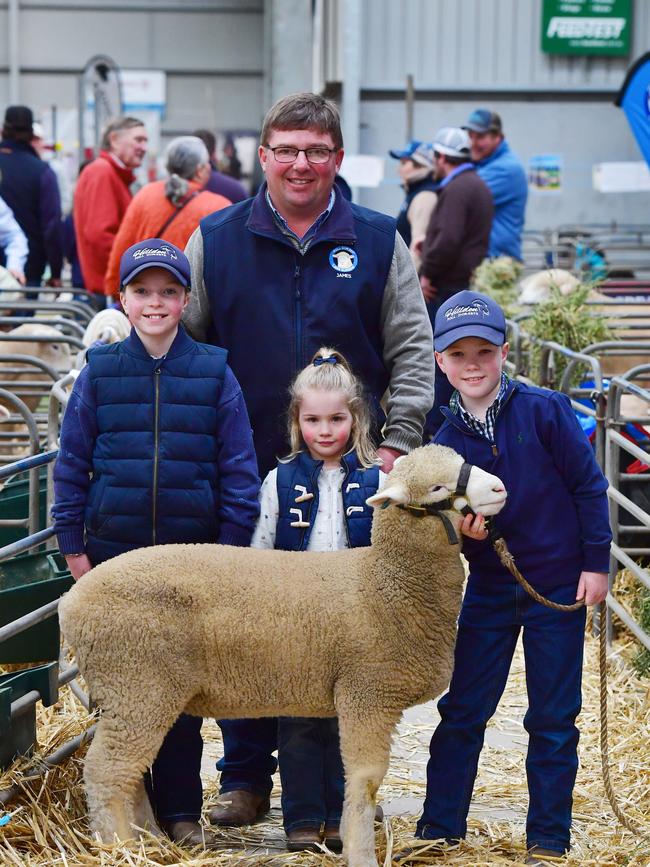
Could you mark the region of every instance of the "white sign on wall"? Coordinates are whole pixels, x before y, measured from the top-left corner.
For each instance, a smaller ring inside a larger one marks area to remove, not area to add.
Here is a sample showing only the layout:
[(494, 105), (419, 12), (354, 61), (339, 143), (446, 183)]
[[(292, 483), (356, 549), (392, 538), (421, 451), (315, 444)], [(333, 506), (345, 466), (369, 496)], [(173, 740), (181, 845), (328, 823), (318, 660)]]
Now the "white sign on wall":
[(607, 193), (630, 192), (645, 192), (650, 191), (650, 171), (647, 164), (643, 161), (610, 162), (593, 165), (593, 188), (599, 192)]
[(121, 75), (123, 109), (126, 113), (141, 110), (157, 111), (164, 115), (166, 104), (166, 73), (158, 70), (123, 69)]

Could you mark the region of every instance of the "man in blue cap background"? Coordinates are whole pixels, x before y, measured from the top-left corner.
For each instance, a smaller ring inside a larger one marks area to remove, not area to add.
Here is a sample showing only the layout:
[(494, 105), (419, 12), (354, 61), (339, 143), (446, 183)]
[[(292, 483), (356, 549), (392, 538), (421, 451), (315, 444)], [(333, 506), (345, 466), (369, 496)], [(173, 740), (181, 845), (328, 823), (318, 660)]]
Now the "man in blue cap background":
[(497, 113), (484, 108), (478, 108), (471, 113), (464, 127), (471, 139), (471, 155), (476, 165), (478, 175), (484, 180), (492, 194), (495, 210), (488, 252), (489, 257), (507, 255), (521, 261), (521, 235), (523, 230), (528, 189), (526, 174), (522, 164), (512, 151), (504, 137), (501, 118)]
[(415, 246), (424, 239), (429, 221), (437, 200), (436, 183), (433, 177), (433, 171), (435, 167), (433, 146), (429, 143), (411, 139), (402, 150), (393, 149), (389, 151), (390, 156), (400, 161), (398, 170), (405, 193), (405, 198), (397, 217), (397, 229), (409, 248), (417, 269), (420, 264), (420, 256)]

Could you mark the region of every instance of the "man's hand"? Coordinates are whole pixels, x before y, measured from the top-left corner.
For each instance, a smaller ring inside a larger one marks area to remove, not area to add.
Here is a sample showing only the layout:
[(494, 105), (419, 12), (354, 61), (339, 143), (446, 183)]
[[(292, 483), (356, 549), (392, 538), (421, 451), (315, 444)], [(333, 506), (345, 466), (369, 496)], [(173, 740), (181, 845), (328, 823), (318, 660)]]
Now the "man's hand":
[(479, 513), (475, 515), (471, 514), (466, 515), (460, 525), (460, 530), (462, 534), (477, 541), (483, 541), (488, 537), (488, 532), (485, 526), (485, 519), (483, 515)]
[(85, 554), (69, 555), (64, 555), (68, 567), (74, 580), (77, 581), (84, 575), (92, 569), (93, 567), (87, 555)]
[(587, 606), (598, 604), (606, 598), (608, 590), (608, 573), (601, 573), (583, 571), (580, 576), (576, 596), (576, 600), (584, 599)]
[(25, 274), (21, 271), (17, 269), (7, 269), (12, 276), (19, 282), (19, 284), (24, 286), (26, 282)]
[(433, 286), (430, 280), (424, 275), (420, 275), (420, 283), (423, 293), (426, 302), (432, 302), (436, 298), (438, 293), (437, 288)]
[(404, 453), (394, 448), (383, 446), (377, 449), (377, 456), (383, 462), (380, 468), (384, 473), (388, 473), (392, 470), (395, 460)]

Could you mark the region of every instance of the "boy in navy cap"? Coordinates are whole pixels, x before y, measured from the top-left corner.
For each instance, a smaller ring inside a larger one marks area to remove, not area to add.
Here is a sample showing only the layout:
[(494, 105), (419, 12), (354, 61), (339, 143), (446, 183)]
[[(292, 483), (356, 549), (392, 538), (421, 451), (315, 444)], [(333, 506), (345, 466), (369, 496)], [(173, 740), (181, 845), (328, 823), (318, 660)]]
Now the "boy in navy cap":
[[(455, 389), (433, 442), (453, 447), (466, 461), (500, 477), (510, 495), (496, 522), (521, 572), (540, 594), (565, 605), (583, 598), (587, 606), (606, 598), (611, 535), (608, 518), (607, 483), (596, 462), (591, 447), (565, 395), (510, 380), (503, 369), (508, 350), (504, 312), (493, 299), (472, 291), (461, 291), (442, 304), (435, 317), (434, 342), (436, 360)], [(468, 538), (463, 548), (471, 569), (459, 622), (454, 669), (449, 691), (438, 704), (441, 720), (431, 740), (426, 797), (416, 833), (419, 838), (455, 841), (465, 836), (467, 816), (485, 729), (503, 692), (519, 632), (523, 632), (529, 706), (523, 722), (530, 738), (526, 765), (529, 793), (527, 828), (528, 864), (540, 864), (569, 850), (573, 785), (578, 765), (576, 717), (580, 709), (585, 607), (570, 613), (550, 609), (534, 601), (502, 565), (488, 540), (483, 518), (467, 516), (462, 530)]]
[[(184, 253), (166, 241), (153, 237), (132, 246), (122, 255), (120, 269), (121, 303), (133, 327), (128, 339), (88, 350), (88, 362), (76, 380), (62, 424), (59, 456), (54, 469), (55, 495), (54, 517), (59, 546), (76, 581), (97, 564), (126, 551), (150, 545), (177, 543), (217, 543), (248, 547), (258, 517), (259, 480), (249, 420), (239, 384), (226, 362), (226, 350), (194, 342), (179, 323), (190, 292), (190, 265)], [(148, 779), (150, 796), (159, 822), (172, 839), (195, 845), (206, 839), (198, 823), (202, 806), (200, 718), (181, 715), (166, 737)]]

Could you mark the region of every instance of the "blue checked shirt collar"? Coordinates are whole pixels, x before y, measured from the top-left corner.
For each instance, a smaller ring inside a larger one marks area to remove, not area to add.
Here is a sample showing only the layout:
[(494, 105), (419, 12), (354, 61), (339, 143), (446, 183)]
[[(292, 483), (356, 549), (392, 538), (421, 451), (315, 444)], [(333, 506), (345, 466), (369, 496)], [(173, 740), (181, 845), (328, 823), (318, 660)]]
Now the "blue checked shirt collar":
[(482, 421), (467, 410), (463, 406), (460, 394), (457, 389), (454, 391), (449, 402), (449, 407), (452, 412), (460, 417), (465, 424), (472, 430), (492, 443), (494, 442), (494, 429), (497, 416), (507, 390), (510, 379), (504, 371), (501, 375), (501, 382), (498, 394), (493, 402), (487, 410), (486, 415), (485, 422)]
[(336, 195), (334, 188), (332, 188), (327, 208), (320, 214), (301, 239), (289, 226), (286, 220), (274, 206), (267, 187), (266, 192), (266, 201), (280, 230), (291, 242), (301, 254), (306, 253), (317, 232), (329, 216), (334, 206)]

